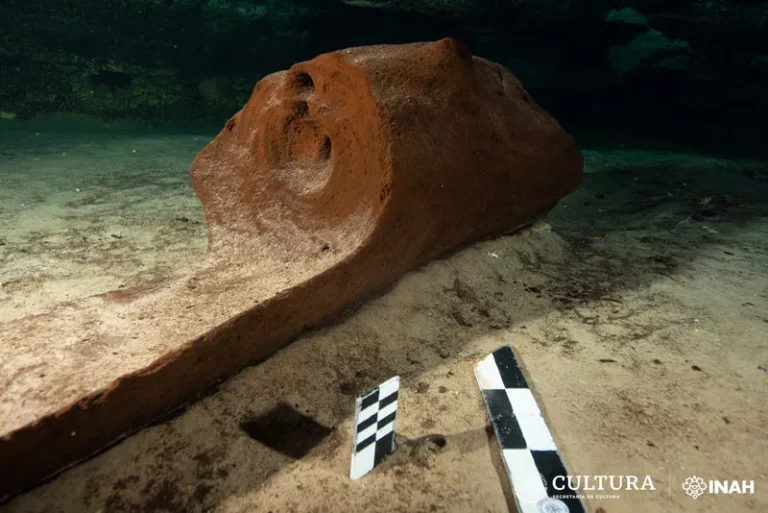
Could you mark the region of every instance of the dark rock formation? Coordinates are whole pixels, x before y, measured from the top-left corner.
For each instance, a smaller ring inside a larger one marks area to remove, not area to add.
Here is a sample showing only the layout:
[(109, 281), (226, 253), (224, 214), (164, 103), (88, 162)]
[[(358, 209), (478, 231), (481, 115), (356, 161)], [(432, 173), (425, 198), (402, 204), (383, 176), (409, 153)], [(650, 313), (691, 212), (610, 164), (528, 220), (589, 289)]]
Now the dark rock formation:
[(654, 0), (508, 0), (120, 0), (98, 1), (6, 0), (0, 10), (0, 108), (6, 117), (28, 117), (64, 113), (105, 117), (129, 117), (158, 120), (223, 120), (245, 103), (254, 80), (322, 52), (356, 45), (424, 41), (452, 35), (464, 41), (474, 53), (496, 61), (511, 69), (548, 110), (574, 131), (598, 130), (664, 137), (690, 142), (756, 144), (758, 129), (768, 107), (768, 0), (685, 0), (677, 3)]
[(480, 15), (495, 14), (519, 8), (520, 4), (526, 0), (392, 0), (340, 0), (345, 4), (357, 7), (370, 8), (421, 13), (433, 16), (441, 16), (452, 17), (469, 16), (474, 17)]

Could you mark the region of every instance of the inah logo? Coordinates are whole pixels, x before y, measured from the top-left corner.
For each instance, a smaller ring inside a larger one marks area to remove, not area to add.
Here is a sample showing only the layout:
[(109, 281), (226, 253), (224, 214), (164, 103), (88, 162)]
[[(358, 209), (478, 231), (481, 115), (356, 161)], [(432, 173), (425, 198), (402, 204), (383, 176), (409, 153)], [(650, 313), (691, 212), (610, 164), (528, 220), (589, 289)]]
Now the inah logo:
[(704, 493), (706, 486), (704, 479), (696, 476), (692, 476), (687, 478), (684, 482), (682, 486), (686, 493), (694, 499), (696, 499)]
[(693, 498), (696, 499), (706, 492), (710, 494), (754, 494), (754, 480), (744, 480), (740, 481), (734, 480), (709, 480), (707, 483), (702, 477), (693, 476), (686, 479), (682, 486), (686, 493)]

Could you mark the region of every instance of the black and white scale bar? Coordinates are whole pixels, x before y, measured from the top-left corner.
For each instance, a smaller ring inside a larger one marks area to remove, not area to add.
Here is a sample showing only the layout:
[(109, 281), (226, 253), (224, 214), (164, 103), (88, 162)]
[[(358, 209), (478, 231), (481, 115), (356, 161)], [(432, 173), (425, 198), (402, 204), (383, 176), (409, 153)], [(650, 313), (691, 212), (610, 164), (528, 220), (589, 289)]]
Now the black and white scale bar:
[(395, 449), (395, 424), (399, 386), (399, 375), (383, 383), (371, 392), (357, 398), (356, 403), (354, 443), (352, 454), (350, 478), (359, 479), (369, 472), (387, 456), (393, 453)]
[[(567, 488), (567, 473), (543, 416), (512, 351), (509, 346), (503, 346), (477, 364), (475, 374), (502, 452), (502, 456), (517, 504), (519, 513), (584, 513), (585, 509), (578, 496), (578, 492)], [(552, 484), (558, 475), (563, 477), (555, 484), (566, 489), (557, 490)]]

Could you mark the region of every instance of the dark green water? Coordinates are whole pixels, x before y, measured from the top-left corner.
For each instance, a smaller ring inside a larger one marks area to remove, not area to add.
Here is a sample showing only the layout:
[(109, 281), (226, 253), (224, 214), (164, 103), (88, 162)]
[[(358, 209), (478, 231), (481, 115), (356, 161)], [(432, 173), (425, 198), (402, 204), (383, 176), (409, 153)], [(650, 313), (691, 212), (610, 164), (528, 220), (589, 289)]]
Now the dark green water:
[(8, 116), (27, 118), (62, 114), (112, 119), (126, 118), (157, 121), (209, 121), (218, 126), (245, 101), (257, 79), (320, 53), (358, 45), (434, 40), (451, 35), (464, 41), (473, 53), (499, 62), (513, 71), (537, 100), (571, 131), (609, 132), (711, 146), (751, 148), (765, 145), (763, 120), (768, 110), (768, 2), (759, 0), (681, 1), (543, 0), (535, 3), (519, 0), (376, 0), (361, 2), (334, 0), (82, 0), (6, 0), (0, 8), (0, 109)]

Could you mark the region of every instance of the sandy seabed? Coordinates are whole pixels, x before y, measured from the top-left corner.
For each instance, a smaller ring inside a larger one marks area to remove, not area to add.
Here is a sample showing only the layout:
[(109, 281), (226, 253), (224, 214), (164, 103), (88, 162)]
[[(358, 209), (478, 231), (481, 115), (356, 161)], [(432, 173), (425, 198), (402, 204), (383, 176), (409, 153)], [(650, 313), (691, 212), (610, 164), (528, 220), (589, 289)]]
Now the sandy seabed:
[[(584, 491), (590, 512), (768, 511), (768, 224), (768, 178), (763, 160), (616, 142), (585, 149), (586, 171), (583, 188), (567, 198), (535, 229), (477, 244), (408, 274), (390, 292), (365, 304), (339, 323), (306, 334), (263, 364), (245, 369), (197, 403), (1, 506), (7, 512), (502, 512), (515, 510), (473, 373), (474, 363), (501, 345), (510, 344), (519, 356), (572, 475), (651, 475), (656, 491)], [(81, 122), (0, 123), (0, 322), (46, 311), (58, 304), (180, 272), (205, 254), (206, 233), (202, 210), (187, 179), (190, 161), (217, 130), (191, 127), (156, 128)], [(398, 452), (372, 474), (355, 483), (348, 479), (355, 395), (396, 374), (401, 376)], [(707, 479), (754, 480), (755, 494), (687, 496), (680, 485), (692, 474)]]

